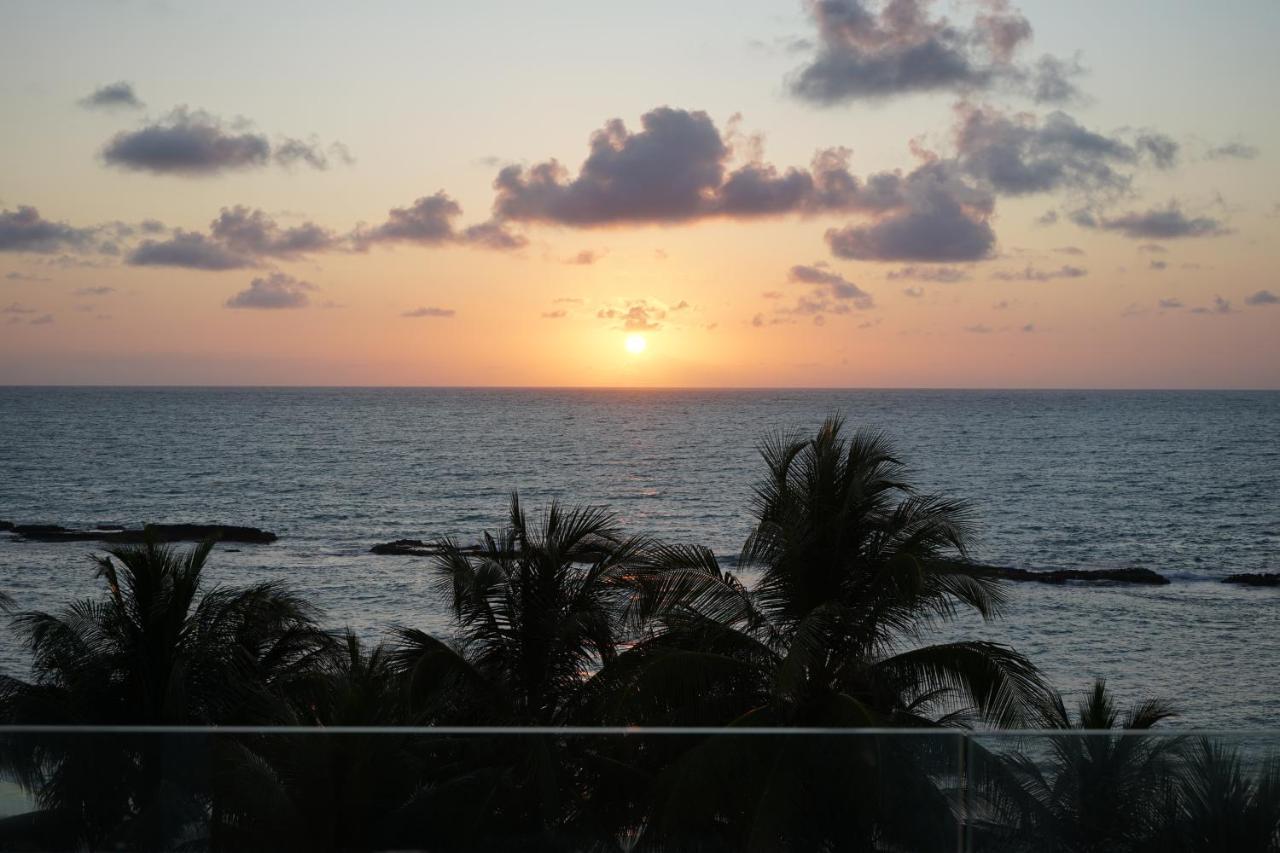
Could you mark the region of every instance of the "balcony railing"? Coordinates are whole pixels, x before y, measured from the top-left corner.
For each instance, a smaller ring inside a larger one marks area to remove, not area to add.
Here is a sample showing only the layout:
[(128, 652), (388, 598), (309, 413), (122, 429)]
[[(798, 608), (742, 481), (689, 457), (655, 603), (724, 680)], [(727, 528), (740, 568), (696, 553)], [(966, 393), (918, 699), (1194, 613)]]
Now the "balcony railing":
[(876, 729), (370, 728), (143, 728), (35, 727), (0, 729), (0, 850), (159, 850), (686, 851), (790, 850), (911, 851), (1280, 850), (1280, 733), (1228, 731), (979, 731)]

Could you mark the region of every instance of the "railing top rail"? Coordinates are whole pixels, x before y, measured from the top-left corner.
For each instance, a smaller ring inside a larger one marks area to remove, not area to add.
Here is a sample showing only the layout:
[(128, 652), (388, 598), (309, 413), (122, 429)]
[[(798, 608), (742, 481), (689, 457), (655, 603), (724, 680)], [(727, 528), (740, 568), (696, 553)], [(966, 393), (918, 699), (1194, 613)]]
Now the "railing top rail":
[(210, 726), (183, 725), (179, 726), (0, 725), (0, 735), (25, 734), (165, 734), (220, 735), (243, 734), (281, 735), (319, 735), (558, 736), (874, 736), (984, 739), (995, 738), (1122, 736), (1162, 737), (1207, 737), (1243, 739), (1266, 738), (1280, 740), (1280, 729), (1179, 729), (1173, 728), (1134, 730), (1108, 729), (972, 729), (772, 727), (635, 727), (613, 726), (600, 727), (570, 726), (503, 727), (499, 726), (266, 726), (244, 725)]

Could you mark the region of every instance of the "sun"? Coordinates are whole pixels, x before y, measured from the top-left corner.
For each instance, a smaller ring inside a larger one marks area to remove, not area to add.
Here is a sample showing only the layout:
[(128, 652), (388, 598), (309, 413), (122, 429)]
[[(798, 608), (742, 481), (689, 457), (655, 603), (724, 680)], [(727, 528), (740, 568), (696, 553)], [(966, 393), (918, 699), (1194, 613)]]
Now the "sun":
[(639, 334), (631, 334), (626, 337), (624, 346), (628, 352), (634, 355), (642, 354), (646, 349), (647, 342), (644, 336)]

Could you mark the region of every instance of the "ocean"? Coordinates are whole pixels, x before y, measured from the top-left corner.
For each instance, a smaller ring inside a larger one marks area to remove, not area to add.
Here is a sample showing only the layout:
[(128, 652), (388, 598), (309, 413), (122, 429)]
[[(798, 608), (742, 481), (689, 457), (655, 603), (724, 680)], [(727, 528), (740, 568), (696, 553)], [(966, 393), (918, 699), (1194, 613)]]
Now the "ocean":
[[(0, 388), (0, 520), (74, 525), (207, 522), (257, 526), (280, 534), (276, 544), (220, 546), (211, 560), (210, 582), (235, 585), (269, 578), (287, 582), (324, 609), (326, 623), (375, 639), (393, 623), (447, 633), (448, 621), (421, 558), (371, 555), (375, 543), (448, 534), (468, 542), (501, 523), (512, 489), (533, 509), (554, 499), (608, 505), (629, 532), (707, 545), (731, 560), (749, 530), (752, 487), (763, 471), (755, 445), (771, 429), (813, 430), (831, 411), (891, 436), (920, 487), (967, 498), (981, 519), (976, 560), (1031, 569), (1145, 566), (1171, 578), (1168, 587), (1013, 584), (1004, 619), (984, 625), (971, 617), (941, 629), (941, 638), (968, 637), (1005, 641), (1030, 655), (1064, 692), (1077, 693), (1101, 675), (1124, 700), (1154, 695), (1172, 700), (1183, 726), (1242, 728), (1280, 725), (1280, 591), (1221, 584), (1227, 573), (1280, 571), (1280, 392), (793, 390), (212, 389)], [(51, 609), (101, 591), (90, 561), (93, 543), (22, 543), (0, 533), (0, 587), (24, 609)], [(24, 673), (27, 655), (7, 631), (0, 633), (0, 668)]]

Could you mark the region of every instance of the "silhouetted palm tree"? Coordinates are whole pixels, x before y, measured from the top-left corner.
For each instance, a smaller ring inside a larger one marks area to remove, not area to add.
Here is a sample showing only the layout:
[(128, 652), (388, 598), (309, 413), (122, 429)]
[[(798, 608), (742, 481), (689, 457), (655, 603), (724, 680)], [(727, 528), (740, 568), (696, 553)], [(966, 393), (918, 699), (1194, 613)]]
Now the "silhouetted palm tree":
[(1087, 730), (1079, 733), (1039, 736), (1029, 739), (1026, 751), (995, 757), (983, 755), (977, 763), (979, 787), (984, 788), (993, 812), (974, 826), (980, 849), (1084, 853), (1088, 851), (1134, 851), (1148, 849), (1152, 838), (1168, 823), (1168, 802), (1181, 775), (1180, 757), (1184, 742), (1178, 737), (1127, 733), (1105, 734), (1110, 730), (1146, 732), (1175, 713), (1162, 700), (1145, 699), (1122, 713), (1100, 678), (1081, 702), (1073, 720), (1060, 696), (1049, 706), (1041, 727), (1051, 731)]
[[(863, 431), (845, 439), (841, 419), (833, 416), (811, 437), (773, 435), (761, 448), (768, 472), (755, 494), (756, 524), (740, 556), (740, 566), (760, 574), (751, 588), (721, 566), (708, 548), (679, 546), (656, 548), (650, 569), (632, 574), (639, 598), (629, 614), (644, 637), (603, 672), (591, 689), (601, 714), (617, 723), (754, 726), (955, 726), (975, 714), (1001, 725), (1029, 720), (1046, 698), (1036, 667), (1012, 649), (985, 641), (925, 645), (930, 630), (964, 606), (991, 618), (1002, 602), (998, 583), (964, 573), (955, 563), (967, 554), (971, 513), (962, 501), (918, 493), (904, 480), (905, 470), (883, 436)], [(722, 833), (724, 849), (740, 848), (750, 836), (767, 846), (786, 842), (798, 848), (832, 844), (830, 833), (843, 834), (842, 850), (890, 842), (883, 809), (889, 789), (910, 786), (923, 800), (915, 821), (900, 815), (897, 843), (930, 845), (955, 830), (943, 792), (932, 780), (954, 769), (957, 751), (940, 739), (862, 741), (841, 739), (713, 738), (683, 755), (668, 774), (667, 815), (682, 813), (681, 832), (702, 821), (705, 834)], [(859, 814), (877, 817), (858, 831)]]
[(1215, 853), (1219, 851), (1254, 851), (1269, 853), (1280, 851), (1280, 763), (1274, 753), (1269, 757), (1252, 756), (1256, 770), (1251, 776), (1241, 750), (1207, 739), (1199, 739), (1186, 753), (1177, 773), (1177, 784), (1172, 789), (1159, 828), (1145, 848), (1153, 853)]
[[(394, 659), (404, 675), (412, 709), (433, 722), (458, 725), (557, 726), (578, 721), (593, 673), (614, 660), (625, 637), (625, 611), (632, 592), (626, 581), (645, 551), (645, 539), (623, 536), (613, 514), (592, 506), (565, 508), (555, 502), (533, 522), (513, 494), (506, 527), (496, 535), (486, 533), (477, 548), (466, 548), (451, 538), (438, 539), (432, 566), (440, 593), (449, 604), (457, 625), (456, 635), (446, 641), (412, 629), (400, 629)], [(461, 753), (451, 779), (441, 779), (430, 794), (435, 811), (448, 804), (459, 843), (483, 829), (486, 848), (554, 848), (600, 819), (590, 793), (615, 795), (597, 774), (589, 786), (583, 780), (606, 762), (594, 751), (596, 744), (550, 736), (525, 735), (476, 739), (459, 741)]]
[[(314, 733), (263, 733), (220, 740), (213, 834), (215, 846), (241, 850), (346, 850), (405, 849), (430, 836), (430, 816), (420, 799), (431, 782), (457, 760), (431, 740), (418, 735), (398, 734), (396, 728), (421, 722), (407, 707), (400, 675), (392, 663), (390, 650), (380, 645), (367, 650), (351, 632), (321, 661), (307, 682), (295, 691), (293, 725), (316, 725)], [(383, 727), (385, 731), (375, 734), (344, 732), (343, 727)]]
[[(256, 723), (276, 719), (290, 690), (302, 681), (331, 641), (316, 627), (313, 610), (295, 595), (274, 584), (202, 590), (202, 574), (212, 543), (181, 551), (150, 543), (113, 549), (97, 559), (98, 575), (107, 583), (106, 599), (78, 601), (59, 613), (25, 612), (13, 616), (13, 628), (26, 642), (33, 656), (31, 681), (0, 675), (0, 722), (13, 725), (56, 724), (90, 726)], [(35, 792), (41, 805), (92, 845), (127, 837), (146, 846), (168, 844), (191, 821), (201, 819), (200, 790), (204, 787), (206, 741), (193, 737), (101, 735), (83, 734), (8, 738), (3, 763)]]

